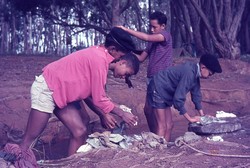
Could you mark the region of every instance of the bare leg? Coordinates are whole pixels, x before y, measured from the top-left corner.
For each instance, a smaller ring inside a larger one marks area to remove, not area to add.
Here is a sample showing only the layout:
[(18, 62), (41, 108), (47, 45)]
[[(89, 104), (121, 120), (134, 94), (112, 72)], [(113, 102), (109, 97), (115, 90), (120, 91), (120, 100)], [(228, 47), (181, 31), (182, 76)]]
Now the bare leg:
[(167, 109), (154, 109), (155, 116), (157, 123), (157, 128), (155, 132), (157, 135), (162, 136), (166, 139), (167, 142), (169, 142), (171, 137), (171, 134), (173, 127), (172, 115), (170, 107), (165, 108)]
[(146, 118), (148, 125), (150, 131), (152, 132), (156, 132), (156, 126), (157, 128), (156, 121), (153, 109), (149, 104), (147, 100), (147, 97), (146, 99), (144, 109), (144, 114)]
[(154, 109), (154, 111), (157, 123), (157, 128), (155, 132), (157, 135), (165, 137), (163, 136), (165, 136), (166, 126), (166, 122), (165, 109)]
[(28, 149), (34, 140), (42, 133), (45, 128), (47, 123), (50, 116), (50, 114), (48, 113), (43, 112), (33, 109), (31, 109), (31, 112), (30, 112), (28, 121), (25, 134), (22, 142), (20, 145), (21, 148), (26, 150), (27, 149)]
[(82, 112), (80, 108), (81, 107), (76, 107), (76, 103), (70, 103), (64, 108), (55, 110), (55, 114), (69, 130), (71, 133), (71, 137), (69, 146), (68, 155), (71, 155), (75, 153), (80, 146), (86, 142), (87, 136), (87, 126), (89, 122), (89, 117), (85, 109), (82, 108)]
[(164, 138), (169, 142), (171, 138), (171, 133), (173, 128), (173, 124), (172, 115), (171, 108), (169, 107), (165, 109), (165, 113), (166, 127)]

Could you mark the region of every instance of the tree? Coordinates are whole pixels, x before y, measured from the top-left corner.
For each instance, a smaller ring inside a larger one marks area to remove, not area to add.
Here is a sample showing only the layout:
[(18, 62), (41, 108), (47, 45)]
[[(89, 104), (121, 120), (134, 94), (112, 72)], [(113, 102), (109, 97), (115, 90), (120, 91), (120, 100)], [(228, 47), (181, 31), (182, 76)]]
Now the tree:
[[(158, 10), (166, 14), (168, 19), (168, 28), (171, 27), (171, 31), (174, 47), (184, 47), (191, 55), (196, 56), (209, 52), (218, 54), (222, 57), (236, 59), (240, 57), (241, 52), (246, 53), (250, 51), (250, 19), (249, 12), (250, 1), (242, 0), (163, 0), (84, 0), (55, 0), (51, 1), (43, 0), (0, 0), (0, 53), (14, 53), (37, 54), (42, 53), (63, 55), (68, 54), (73, 47), (78, 48), (79, 44), (81, 48), (93, 45), (98, 44), (104, 41), (104, 37), (114, 25), (123, 25), (144, 32), (148, 31), (148, 19), (149, 13)], [(138, 46), (144, 47), (143, 42), (137, 41)]]
[[(205, 26), (209, 33), (215, 47), (218, 51), (220, 53), (221, 57), (227, 58), (236, 59), (240, 57), (240, 45), (236, 38), (239, 31), (241, 21), (243, 12), (245, 7), (245, 0), (239, 0), (241, 1), (233, 0), (221, 0), (219, 4), (214, 0), (212, 0), (212, 4), (214, 16), (212, 22), (209, 22), (209, 18), (206, 16), (202, 10), (201, 6), (197, 3), (197, 0), (190, 0), (190, 1), (194, 7), (204, 23)], [(214, 23), (214, 29), (212, 26)]]
[[(188, 44), (186, 48), (191, 54), (195, 54), (200, 55), (208, 52), (215, 53), (215, 49), (219, 55), (224, 58), (236, 59), (240, 57), (240, 44), (237, 38), (241, 27), (242, 21), (243, 11), (246, 11), (245, 4), (246, 0), (212, 0), (208, 1), (202, 0), (191, 0), (187, 1), (183, 0), (172, 1), (173, 10), (172, 15), (174, 19), (173, 24), (176, 24), (173, 31), (179, 32), (181, 36), (172, 33), (175, 39), (174, 44), (181, 47), (183, 43)], [(178, 36), (178, 40), (182, 41), (182, 44), (178, 44), (177, 38)]]
[(243, 54), (248, 53), (250, 53), (250, 1), (248, 1), (250, 0), (246, 1), (246, 3), (242, 18), (241, 27), (241, 29), (237, 36), (237, 38), (239, 42), (241, 45), (241, 50)]

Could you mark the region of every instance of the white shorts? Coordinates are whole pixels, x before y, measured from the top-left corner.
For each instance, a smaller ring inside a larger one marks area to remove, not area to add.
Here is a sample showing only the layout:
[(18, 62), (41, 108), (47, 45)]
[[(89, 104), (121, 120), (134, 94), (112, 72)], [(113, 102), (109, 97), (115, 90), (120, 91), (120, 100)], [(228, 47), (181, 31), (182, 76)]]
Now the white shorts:
[(43, 76), (44, 75), (39, 75), (41, 76), (36, 76), (35, 80), (32, 85), (31, 90), (31, 108), (38, 110), (42, 112), (50, 113), (54, 113), (53, 112), (56, 106), (52, 96), (53, 92), (49, 90), (48, 86)]

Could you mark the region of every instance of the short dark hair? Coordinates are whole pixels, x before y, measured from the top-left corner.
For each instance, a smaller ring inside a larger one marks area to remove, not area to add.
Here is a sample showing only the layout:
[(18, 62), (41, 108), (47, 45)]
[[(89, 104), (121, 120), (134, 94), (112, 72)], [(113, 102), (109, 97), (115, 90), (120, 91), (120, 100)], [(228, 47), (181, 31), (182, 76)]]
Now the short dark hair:
[[(118, 61), (122, 60), (126, 60), (127, 62), (127, 66), (133, 69), (134, 73), (133, 75), (136, 75), (138, 73), (139, 69), (140, 62), (136, 55), (131, 52), (128, 53), (122, 56), (118, 59), (113, 60), (112, 63), (118, 62)], [(125, 82), (126, 82), (129, 88), (133, 87), (132, 83), (129, 78), (130, 78), (130, 75), (127, 75), (125, 78)]]
[(164, 24), (166, 25), (167, 23), (167, 18), (165, 14), (161, 12), (157, 11), (153, 13), (152, 13), (149, 18), (151, 20), (156, 20), (159, 22), (157, 23), (161, 25)]
[[(130, 52), (126, 54), (121, 57), (120, 56), (120, 60), (126, 60), (127, 62), (127, 66), (132, 68), (134, 70), (134, 74), (132, 75), (136, 75), (138, 73), (139, 69), (140, 62), (136, 55)], [(128, 86), (129, 88), (133, 87), (133, 85), (130, 79), (129, 80), (130, 76), (126, 76), (125, 78), (125, 82)]]
[(139, 69), (140, 62), (136, 55), (130, 52), (120, 57), (119, 60), (126, 60), (127, 62), (127, 66), (132, 68), (134, 71), (134, 75), (136, 75), (138, 73)]
[(113, 60), (112, 63), (114, 63), (122, 60), (126, 60), (127, 62), (127, 66), (132, 68), (134, 72), (133, 76), (134, 74), (135, 76), (138, 72), (140, 67), (140, 62), (138, 58), (137, 59), (136, 55), (131, 52), (130, 52), (126, 54), (117, 59)]

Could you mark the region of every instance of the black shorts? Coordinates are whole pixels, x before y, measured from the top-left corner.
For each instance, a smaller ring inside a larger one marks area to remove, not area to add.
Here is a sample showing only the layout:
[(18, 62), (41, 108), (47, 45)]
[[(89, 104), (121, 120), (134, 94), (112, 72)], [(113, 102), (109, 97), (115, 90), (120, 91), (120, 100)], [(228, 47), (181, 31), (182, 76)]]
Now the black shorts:
[(161, 95), (157, 92), (155, 87), (154, 80), (151, 80), (148, 86), (147, 87), (147, 96), (146, 98), (149, 105), (154, 108), (159, 109), (164, 109), (168, 107), (170, 107), (164, 100)]

